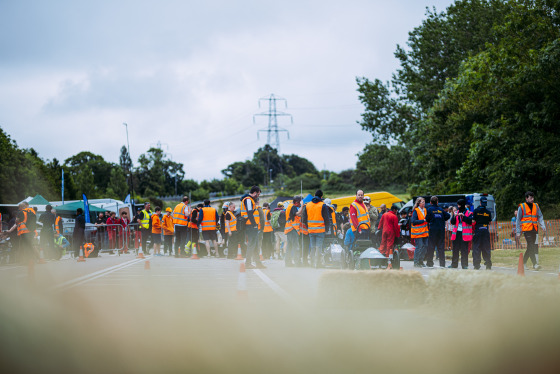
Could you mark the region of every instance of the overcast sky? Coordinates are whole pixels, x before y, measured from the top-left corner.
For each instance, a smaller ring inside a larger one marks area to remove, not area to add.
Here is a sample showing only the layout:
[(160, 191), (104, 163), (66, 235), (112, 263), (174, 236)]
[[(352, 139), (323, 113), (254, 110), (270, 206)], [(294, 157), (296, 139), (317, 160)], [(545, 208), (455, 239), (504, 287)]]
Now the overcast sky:
[(126, 144), (125, 121), (128, 125), (131, 156), (136, 165), (139, 155), (158, 143), (175, 161), (183, 163), (187, 178), (198, 180), (224, 177), (219, 172), (232, 162), (248, 160), (258, 148), (266, 144), (266, 133), (257, 136), (257, 130), (268, 128), (268, 118), (252, 116), (268, 110), (267, 103), (258, 100), (272, 94), (287, 99), (287, 108), (278, 101), (278, 109), (293, 116), (293, 125), (287, 117), (278, 118), (278, 125), (290, 132), (280, 134), (280, 151), (284, 154), (297, 154), (312, 161), (317, 168), (338, 171), (355, 167), (357, 155), (372, 138), (357, 125), (363, 108), (358, 99), (356, 77), (389, 79), (398, 65), (394, 55), (396, 44), (405, 45), (409, 32), (425, 18), (425, 8), (434, 6), (441, 12), (454, 1), (447, 0), (249, 1), (143, 1), (50, 1), (0, 0), (0, 125), (22, 148), (35, 148), (42, 158), (63, 160), (84, 150), (102, 155), (107, 161), (118, 162), (121, 147)]

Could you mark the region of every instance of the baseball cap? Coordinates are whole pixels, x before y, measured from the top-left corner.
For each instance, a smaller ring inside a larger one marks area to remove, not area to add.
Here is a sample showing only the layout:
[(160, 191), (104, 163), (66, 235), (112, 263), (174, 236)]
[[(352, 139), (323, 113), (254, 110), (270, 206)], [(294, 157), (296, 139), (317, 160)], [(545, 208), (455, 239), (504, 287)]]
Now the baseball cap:
[(277, 207), (284, 207), (284, 204), (282, 202), (278, 202), (277, 205)]
[(364, 199), (364, 201), (369, 202), (371, 202), (371, 197), (367, 196), (365, 196)]
[(331, 199), (328, 198), (324, 200), (324, 204), (329, 205), (327, 206), (332, 206), (331, 203)]
[(230, 203), (231, 202), (228, 201), (224, 202), (224, 203), (222, 207), (222, 209), (228, 208), (230, 204)]
[(169, 206), (168, 209), (167, 207), (165, 211), (168, 212), (172, 212), (172, 210)]

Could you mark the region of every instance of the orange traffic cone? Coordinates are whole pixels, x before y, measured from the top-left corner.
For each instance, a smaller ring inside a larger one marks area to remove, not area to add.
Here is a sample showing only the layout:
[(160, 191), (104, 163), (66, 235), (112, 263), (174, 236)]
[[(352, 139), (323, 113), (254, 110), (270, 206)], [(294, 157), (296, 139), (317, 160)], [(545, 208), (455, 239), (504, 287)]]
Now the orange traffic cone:
[(137, 256), (137, 259), (145, 259), (145, 258), (142, 248), (140, 248)]
[(81, 245), (80, 248), (79, 257), (77, 261), (78, 262), (84, 262), (86, 261), (84, 257), (83, 247)]
[(240, 265), (238, 280), (237, 289), (237, 296), (239, 300), (243, 300), (243, 301), (247, 300), (248, 296), (247, 286), (246, 279), (246, 273), (245, 264), (243, 261)]
[(517, 274), (521, 276), (525, 276), (524, 267), (523, 257), (523, 253), (520, 253), (519, 257), (518, 268)]
[(46, 261), (44, 257), (44, 251), (41, 247), (40, 251), (40, 255), (39, 262), (37, 263), (42, 264), (46, 264)]
[(150, 270), (150, 262), (151, 261), (147, 260), (146, 259), (145, 264), (144, 270)]
[(242, 257), (241, 248), (240, 244), (238, 244), (238, 252), (237, 256), (235, 260), (243, 260), (244, 258)]
[(191, 259), (196, 260), (200, 259), (197, 253), (196, 244), (193, 243), (192, 246), (193, 253), (192, 254)]

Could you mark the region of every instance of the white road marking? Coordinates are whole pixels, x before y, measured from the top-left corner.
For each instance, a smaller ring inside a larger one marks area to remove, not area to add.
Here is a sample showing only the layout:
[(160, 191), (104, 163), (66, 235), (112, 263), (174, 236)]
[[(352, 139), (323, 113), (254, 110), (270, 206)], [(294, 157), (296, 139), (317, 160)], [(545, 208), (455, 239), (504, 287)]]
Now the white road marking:
[(1, 267), (0, 268), (1, 271), (9, 270), (13, 269), (24, 268), (24, 266), (18, 265), (17, 266)]
[(144, 261), (151, 258), (151, 256), (148, 256), (144, 259), (136, 259), (128, 261), (124, 263), (107, 268), (81, 277), (76, 278), (71, 280), (55, 286), (50, 289), (50, 291), (60, 292), (71, 288), (88, 282), (114, 272), (136, 264)]
[(271, 289), (283, 299), (288, 302), (297, 306), (301, 309), (303, 308), (296, 299), (295, 299), (261, 271), (257, 269), (254, 269), (255, 274), (259, 276)]

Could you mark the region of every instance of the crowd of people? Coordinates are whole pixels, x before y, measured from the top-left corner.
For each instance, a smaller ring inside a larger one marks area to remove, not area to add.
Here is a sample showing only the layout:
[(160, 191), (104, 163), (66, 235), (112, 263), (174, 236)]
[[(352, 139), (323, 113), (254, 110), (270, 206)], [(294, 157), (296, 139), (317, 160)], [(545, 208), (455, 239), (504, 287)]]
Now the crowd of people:
[[(344, 207), (340, 213), (336, 211), (337, 206), (323, 196), (322, 190), (317, 190), (312, 200), (304, 204), (301, 196), (295, 196), (286, 206), (280, 201), (272, 211), (267, 203), (259, 204), (260, 189), (255, 185), (248, 194), (242, 196), (239, 209), (233, 201), (223, 204), (221, 214), (206, 201), (190, 209), (188, 197), (184, 197), (182, 202), (162, 216), (159, 206), (153, 214), (148, 203), (136, 218), (147, 234), (161, 236), (163, 226), (165, 246), (162, 253), (159, 245), (160, 239), (153, 240), (155, 255), (189, 256), (199, 239), (199, 231), (202, 235), (198, 251), (209, 256), (235, 258), (238, 254), (246, 259), (246, 267), (265, 268), (261, 259), (282, 259), (287, 267), (313, 265), (317, 260), (326, 238), (337, 238), (346, 250), (353, 250), (356, 240), (369, 240), (375, 248), (388, 257), (392, 256), (395, 246), (410, 243), (414, 245), (414, 267), (434, 267), (434, 256), (440, 268), (446, 267), (445, 250), (452, 250), (452, 258), (448, 268), (468, 269), (468, 257), (471, 249), (474, 269), (480, 269), (483, 261), (486, 269), (492, 269), (489, 228), (493, 217), (487, 206), (487, 199), (483, 196), (478, 207), (472, 212), (464, 199), (457, 200), (457, 206), (441, 207), (436, 196), (432, 197), (428, 207), (424, 198), (418, 198), (412, 210), (398, 215), (398, 207), (394, 204), (389, 210), (384, 204), (379, 207), (371, 206), (371, 199), (360, 190), (356, 194), (356, 200), (348, 207)], [(538, 248), (531, 238), (531, 232), (537, 232), (537, 220), (545, 230), (541, 212), (537, 205), (527, 205), (534, 195), (528, 191), (525, 203), (521, 204), (517, 213), (519, 225), (517, 237), (523, 233), (529, 236), (525, 262), (532, 260), (534, 269), (540, 269), (538, 262)], [(160, 223), (166, 219), (168, 224)]]
[[(49, 257), (50, 258), (59, 259), (66, 249), (70, 247), (68, 239), (63, 236), (63, 228), (64, 224), (62, 218), (56, 214), (56, 210), (49, 204), (45, 208), (46, 211), (37, 218), (37, 207), (32, 207), (25, 201), (18, 204), (18, 211), (10, 216), (6, 223), (2, 222), (2, 228), (8, 228), (0, 234), (3, 239), (9, 239), (11, 243), (12, 252), (12, 258), (11, 262), (24, 262), (30, 259)], [(0, 213), (0, 222), (3, 216)], [(42, 253), (43, 249), (46, 254)]]
[[(492, 268), (489, 228), (493, 215), (486, 207), (486, 197), (481, 197), (480, 206), (471, 212), (464, 198), (459, 200), (456, 207), (441, 208), (437, 196), (432, 196), (428, 207), (423, 197), (417, 198), (412, 210), (398, 214), (398, 207), (393, 204), (389, 210), (384, 204), (379, 207), (371, 206), (371, 198), (358, 189), (354, 202), (339, 213), (336, 206), (318, 189), (310, 202), (303, 203), (301, 196), (294, 196), (291, 202), (279, 202), (272, 211), (268, 203), (260, 204), (260, 187), (254, 186), (240, 199), (239, 208), (234, 201), (223, 203), (221, 214), (206, 199), (202, 205), (190, 206), (188, 197), (184, 196), (174, 209), (157, 207), (152, 211), (148, 201), (131, 221), (127, 211), (121, 211), (118, 219), (115, 212), (100, 213), (95, 221), (96, 233), (95, 239), (98, 250), (104, 248), (127, 251), (139, 233), (140, 238), (139, 249), (148, 255), (152, 250), (155, 256), (189, 257), (196, 249), (201, 256), (225, 257), (232, 259), (241, 257), (246, 259), (246, 268), (266, 268), (262, 259), (282, 259), (286, 266), (309, 266), (317, 262), (326, 238), (337, 239), (348, 251), (353, 250), (357, 240), (367, 240), (385, 256), (391, 257), (396, 245), (414, 244), (414, 267), (434, 267), (434, 254), (440, 268), (446, 267), (445, 251), (451, 249), (452, 257), (449, 268), (459, 268), (468, 269), (468, 254), (472, 248), (474, 269), (480, 269), (482, 259), (487, 270)], [(18, 248), (33, 248), (32, 241), (37, 235), (37, 220), (42, 226), (39, 247), (66, 249), (71, 245), (63, 235), (63, 221), (49, 204), (38, 221), (36, 211), (23, 201), (17, 214), (8, 224), (8, 230), (2, 233), (3, 238), (10, 235)], [(523, 232), (528, 243), (524, 258), (525, 265), (530, 258), (534, 269), (539, 270), (537, 236), (539, 224), (546, 234), (546, 227), (538, 204), (534, 203), (534, 193), (526, 192), (526, 203), (520, 204), (515, 216), (515, 236), (518, 241)], [(86, 241), (84, 212), (80, 207), (76, 213), (72, 240), (76, 258)]]

